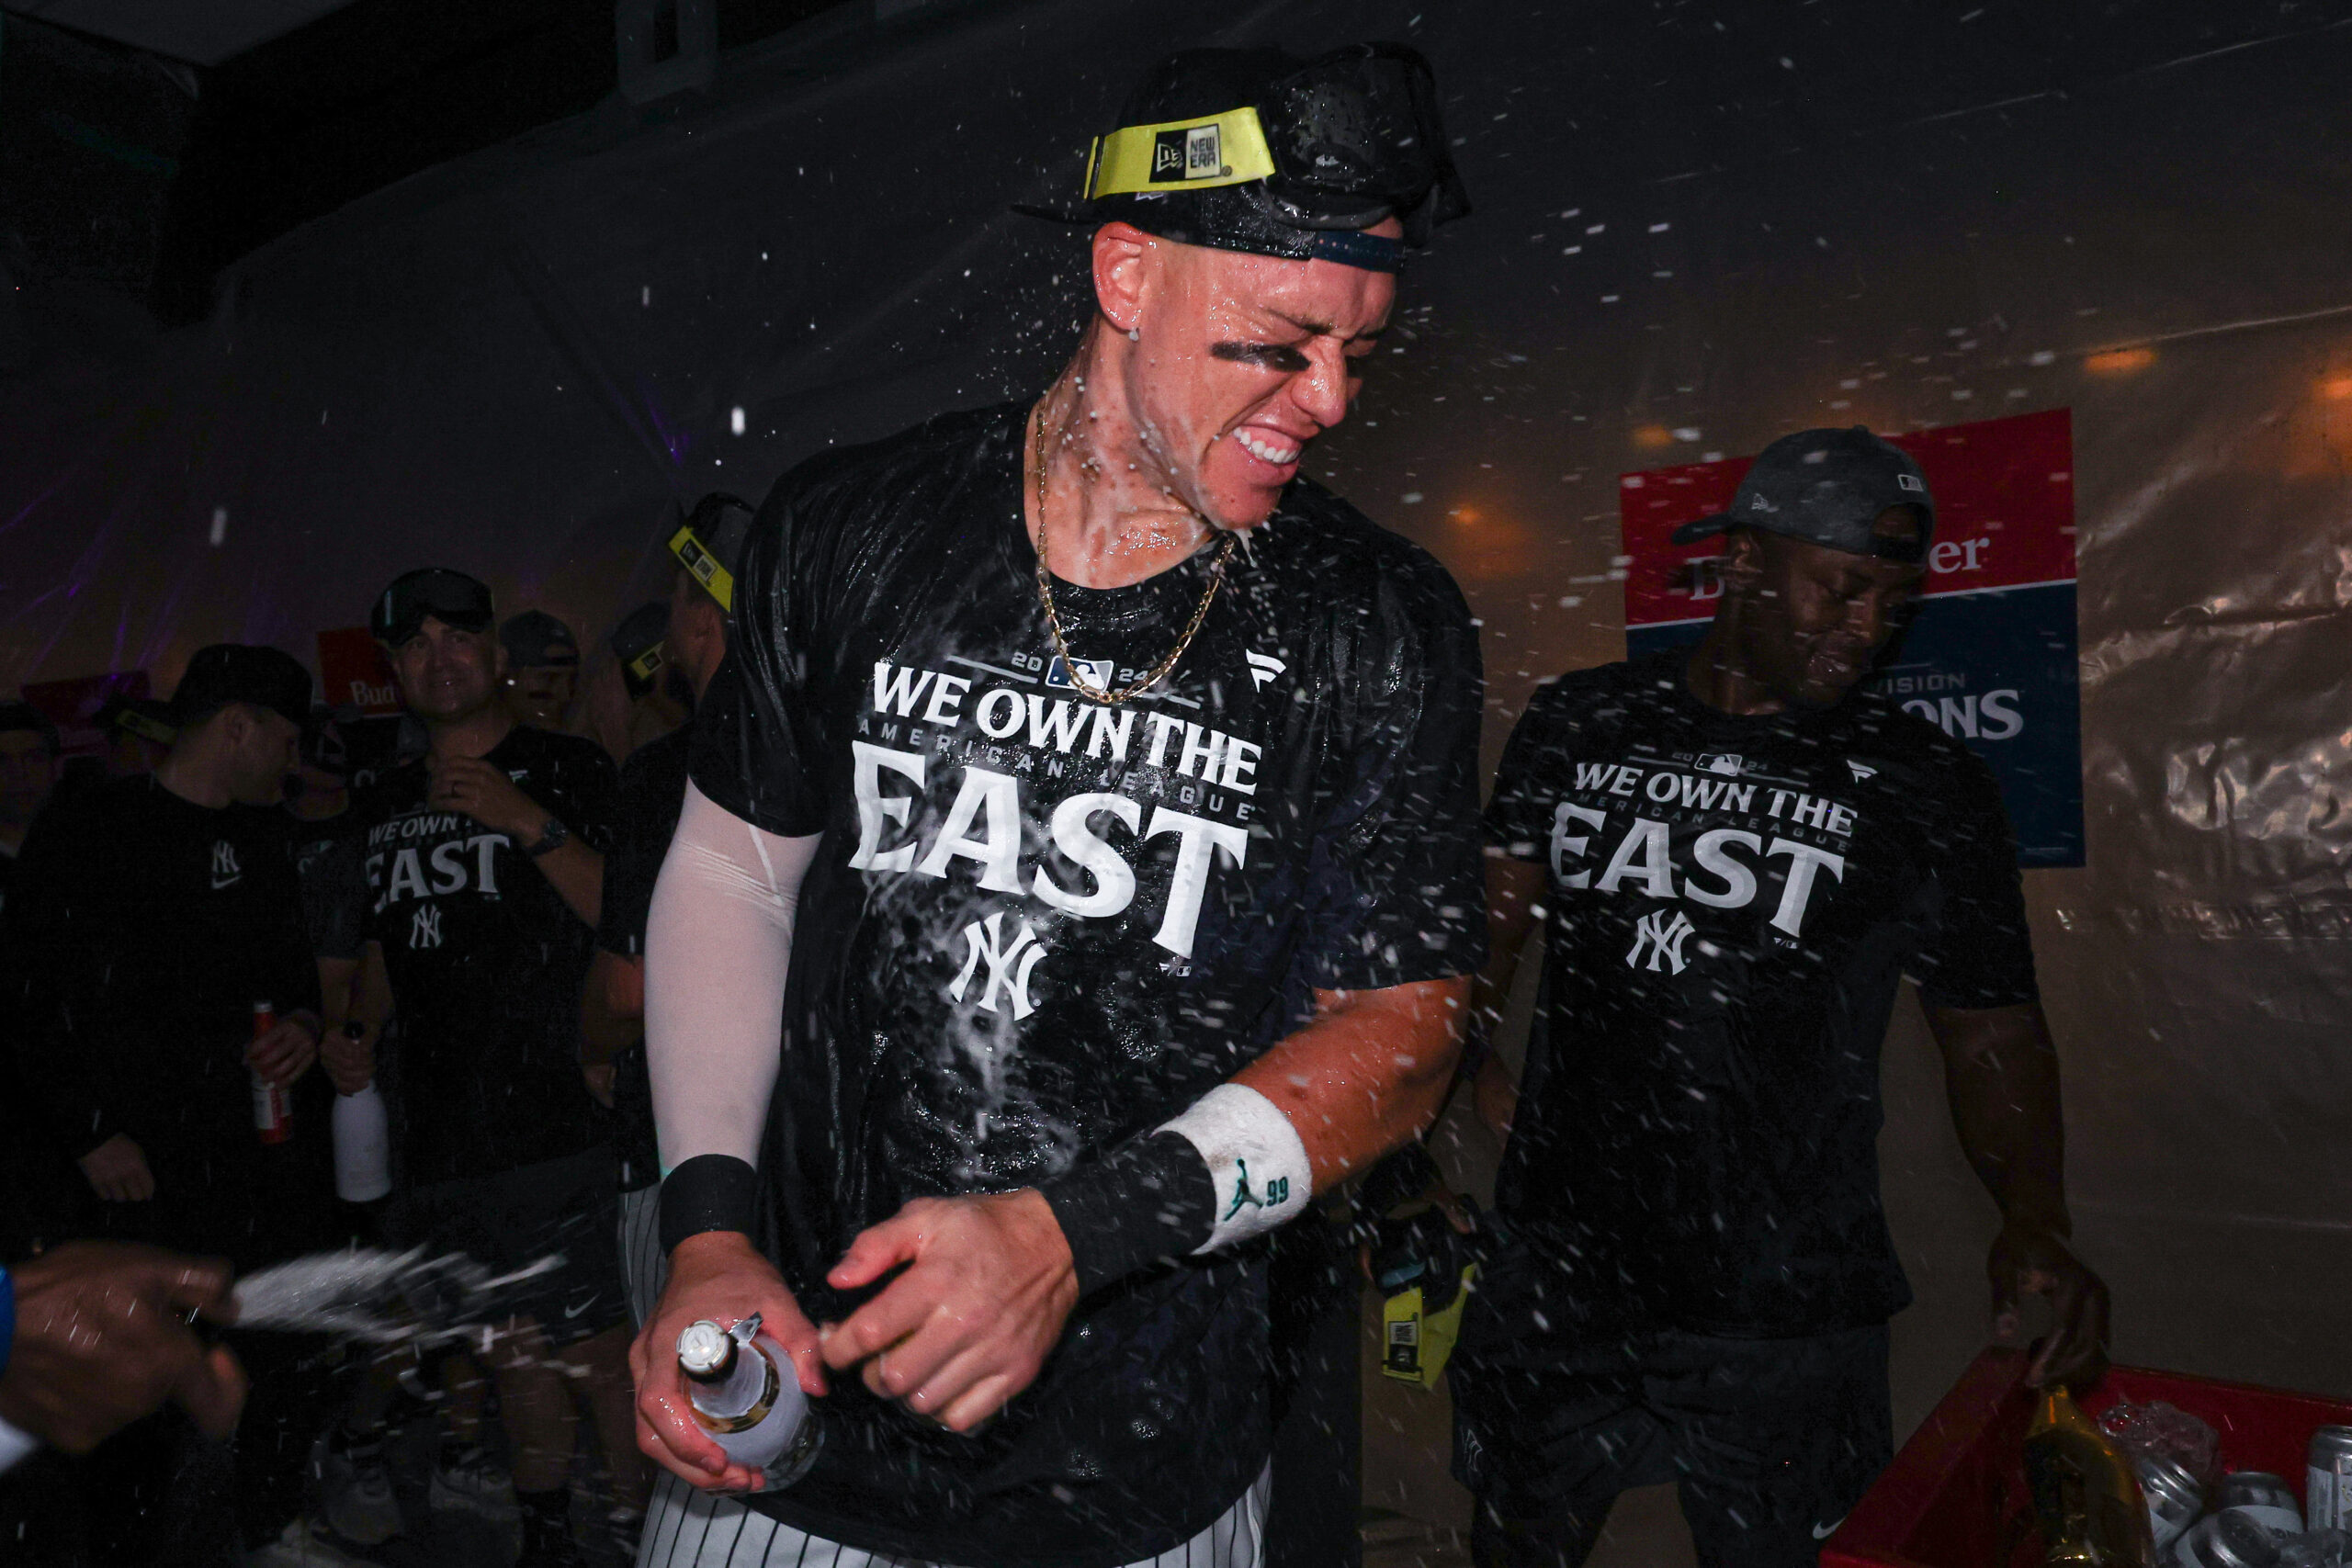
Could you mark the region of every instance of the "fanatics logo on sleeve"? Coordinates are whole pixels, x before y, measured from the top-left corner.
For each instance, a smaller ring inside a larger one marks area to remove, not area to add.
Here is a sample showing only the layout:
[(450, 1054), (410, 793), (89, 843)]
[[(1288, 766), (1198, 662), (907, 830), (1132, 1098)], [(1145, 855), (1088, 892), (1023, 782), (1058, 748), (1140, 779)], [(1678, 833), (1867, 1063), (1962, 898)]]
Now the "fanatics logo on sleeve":
[(1256, 689), (1262, 690), (1268, 683), (1284, 671), (1286, 668), (1284, 661), (1275, 657), (1253, 650), (1245, 650), (1244, 656)]
[(1847, 764), (1855, 782), (1859, 783), (1866, 781), (1875, 776), (1877, 772), (1875, 768), (1849, 759)]
[(225, 888), (242, 880), (242, 870), (232, 843), (226, 840), (217, 840), (211, 848), (211, 889), (218, 890)]

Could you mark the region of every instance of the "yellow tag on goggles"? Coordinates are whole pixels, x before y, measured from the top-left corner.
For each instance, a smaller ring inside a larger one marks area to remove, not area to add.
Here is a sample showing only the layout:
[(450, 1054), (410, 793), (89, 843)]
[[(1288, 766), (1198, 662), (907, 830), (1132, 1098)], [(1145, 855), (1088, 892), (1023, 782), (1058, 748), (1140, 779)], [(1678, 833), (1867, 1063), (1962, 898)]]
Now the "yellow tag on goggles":
[(1277, 170), (1255, 107), (1244, 107), (1210, 117), (1122, 129), (1094, 140), (1089, 159), (1084, 193), (1089, 201), (1104, 196), (1205, 189), (1270, 178)]
[(626, 670), (639, 682), (650, 682), (657, 671), (662, 668), (665, 659), (663, 643), (655, 643), (627, 663)]
[(731, 614), (735, 579), (689, 525), (680, 528), (670, 540), (669, 547), (687, 571), (692, 574), (724, 611)]

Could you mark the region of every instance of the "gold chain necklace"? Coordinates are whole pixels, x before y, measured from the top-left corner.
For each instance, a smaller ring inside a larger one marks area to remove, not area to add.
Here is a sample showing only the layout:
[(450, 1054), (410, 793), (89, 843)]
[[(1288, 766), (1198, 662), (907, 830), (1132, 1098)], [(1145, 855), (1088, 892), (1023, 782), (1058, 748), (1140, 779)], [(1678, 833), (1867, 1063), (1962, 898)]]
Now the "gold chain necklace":
[(1043, 401), (1035, 413), (1036, 432), (1032, 446), (1035, 468), (1038, 528), (1035, 568), (1037, 587), (1052, 639), (1074, 689), (1086, 700), (1105, 706), (1120, 705), (1148, 691), (1173, 670), (1201, 628), (1221, 586), (1236, 543), (1234, 536), (1227, 533), (1210, 570), (1210, 581), (1180, 639), (1166, 656), (1136, 682), (1116, 691), (1090, 684), (1070, 650), (1058, 618), (1046, 557), (1046, 424)]

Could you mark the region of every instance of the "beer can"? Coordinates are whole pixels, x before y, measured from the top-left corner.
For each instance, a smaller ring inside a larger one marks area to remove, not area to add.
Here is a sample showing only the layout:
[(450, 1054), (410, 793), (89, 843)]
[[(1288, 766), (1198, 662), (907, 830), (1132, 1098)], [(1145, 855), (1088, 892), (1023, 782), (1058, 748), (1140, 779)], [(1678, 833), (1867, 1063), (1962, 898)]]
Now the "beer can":
[(2154, 1543), (2161, 1553), (2196, 1522), (2203, 1508), (2202, 1489), (2190, 1471), (2171, 1459), (2152, 1455), (2141, 1455), (2134, 1465), (2149, 1511)]
[(2324, 1425), (2316, 1428), (2310, 1441), (2307, 1459), (2306, 1514), (2310, 1529), (2352, 1529), (2352, 1426)]
[(2226, 1473), (2215, 1486), (2213, 1506), (2216, 1516), (2241, 1517), (2280, 1539), (2302, 1532), (2305, 1523), (2301, 1507), (2281, 1477), (2269, 1472), (2242, 1471)]
[[(266, 1145), (284, 1144), (290, 1137), (291, 1103), (286, 1087), (266, 1079), (258, 1071), (251, 1071), (254, 1123), (260, 1142)], [(266, 999), (254, 1002), (252, 1039), (258, 1040), (275, 1029), (276, 1022), (273, 1004)]]
[(2173, 1568), (2272, 1568), (2278, 1559), (2278, 1537), (2236, 1510), (2208, 1517), (2181, 1537), (2165, 1561)]

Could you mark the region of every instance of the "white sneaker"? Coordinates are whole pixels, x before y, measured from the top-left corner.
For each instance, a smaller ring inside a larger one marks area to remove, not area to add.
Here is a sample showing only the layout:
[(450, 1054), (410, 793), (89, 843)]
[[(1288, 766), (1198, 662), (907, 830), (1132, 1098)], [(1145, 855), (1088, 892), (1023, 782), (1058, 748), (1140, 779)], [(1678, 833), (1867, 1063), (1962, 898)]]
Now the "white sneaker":
[(374, 1568), (364, 1560), (348, 1555), (327, 1540), (319, 1528), (304, 1516), (288, 1523), (277, 1540), (244, 1555), (245, 1568)]
[(379, 1451), (372, 1459), (357, 1460), (337, 1450), (327, 1436), (322, 1436), (313, 1449), (312, 1470), (318, 1480), (322, 1512), (327, 1526), (340, 1538), (362, 1548), (379, 1545), (402, 1532), (403, 1524), (394, 1494), (390, 1473)]
[(454, 1461), (436, 1465), (429, 1483), (428, 1504), (435, 1510), (454, 1509), (474, 1513), (489, 1518), (511, 1520), (520, 1517), (510, 1474), (479, 1448), (472, 1448)]

